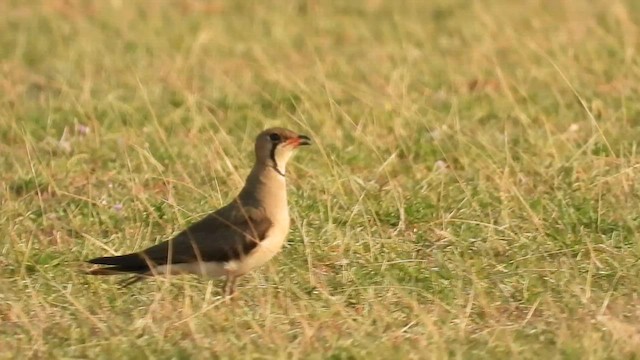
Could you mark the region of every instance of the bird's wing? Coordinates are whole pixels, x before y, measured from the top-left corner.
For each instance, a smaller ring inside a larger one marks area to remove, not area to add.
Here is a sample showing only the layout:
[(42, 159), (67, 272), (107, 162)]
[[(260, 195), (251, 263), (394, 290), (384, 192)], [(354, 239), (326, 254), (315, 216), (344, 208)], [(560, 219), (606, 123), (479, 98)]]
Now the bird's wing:
[(201, 261), (208, 262), (212, 261), (219, 262), (225, 262), (243, 257), (256, 247), (265, 237), (272, 224), (271, 220), (267, 217), (263, 208), (243, 206), (233, 206), (224, 208), (207, 216), (181, 232), (172, 239), (151, 247), (138, 253), (142, 257), (153, 264), (158, 265), (185, 263)]
[(161, 265), (197, 262), (225, 262), (243, 257), (253, 250), (265, 237), (272, 224), (262, 207), (243, 206), (237, 201), (203, 218), (178, 234), (174, 238), (138, 252), (124, 255), (94, 258), (88, 261), (90, 263), (110, 266), (91, 270), (88, 274), (99, 275), (114, 274), (126, 272), (143, 274), (151, 270), (151, 267)]

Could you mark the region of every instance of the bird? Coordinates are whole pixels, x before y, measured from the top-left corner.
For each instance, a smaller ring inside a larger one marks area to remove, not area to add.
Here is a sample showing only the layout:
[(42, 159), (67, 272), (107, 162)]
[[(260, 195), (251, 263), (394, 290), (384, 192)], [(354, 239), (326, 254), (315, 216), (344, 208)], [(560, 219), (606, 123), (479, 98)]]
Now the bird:
[(98, 257), (86, 261), (101, 266), (87, 271), (87, 275), (111, 275), (134, 274), (120, 283), (125, 287), (157, 275), (180, 274), (192, 274), (204, 277), (225, 277), (221, 291), (226, 298), (235, 295), (237, 278), (265, 264), (281, 250), (288, 234), (290, 225), (286, 186), (286, 165), (298, 147), (312, 144), (309, 137), (281, 127), (265, 129), (255, 138), (255, 163), (247, 178), (244, 186), (235, 198), (226, 205), (200, 219), (170, 239), (140, 251), (123, 255)]

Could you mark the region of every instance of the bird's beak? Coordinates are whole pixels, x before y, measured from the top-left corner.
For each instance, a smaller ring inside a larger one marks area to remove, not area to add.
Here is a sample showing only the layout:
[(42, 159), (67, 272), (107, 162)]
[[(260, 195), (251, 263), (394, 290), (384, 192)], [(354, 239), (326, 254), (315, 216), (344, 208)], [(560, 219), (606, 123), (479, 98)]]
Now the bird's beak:
[(311, 145), (311, 140), (308, 136), (304, 135), (298, 135), (297, 137), (289, 139), (287, 142), (296, 147), (303, 145)]
[(299, 135), (298, 138), (298, 145), (311, 145), (311, 140), (308, 136), (304, 135)]

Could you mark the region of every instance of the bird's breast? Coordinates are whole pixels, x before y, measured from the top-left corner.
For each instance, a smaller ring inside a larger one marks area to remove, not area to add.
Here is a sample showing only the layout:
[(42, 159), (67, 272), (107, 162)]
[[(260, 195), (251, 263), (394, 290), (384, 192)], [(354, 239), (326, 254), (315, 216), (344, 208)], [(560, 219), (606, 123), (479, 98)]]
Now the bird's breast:
[(227, 267), (230, 271), (234, 272), (236, 276), (242, 275), (254, 269), (263, 265), (280, 252), (285, 242), (289, 229), (289, 219), (288, 212), (275, 219), (273, 225), (269, 231), (265, 234), (265, 238), (248, 254), (244, 258), (231, 262)]

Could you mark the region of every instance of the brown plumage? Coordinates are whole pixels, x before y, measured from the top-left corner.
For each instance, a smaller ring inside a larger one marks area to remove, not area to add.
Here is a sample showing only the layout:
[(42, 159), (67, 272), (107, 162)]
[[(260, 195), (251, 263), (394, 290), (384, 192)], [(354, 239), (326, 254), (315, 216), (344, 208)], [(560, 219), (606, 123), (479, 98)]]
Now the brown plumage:
[(254, 166), (238, 196), (228, 204), (191, 225), (171, 239), (141, 251), (124, 255), (94, 258), (87, 262), (106, 266), (88, 271), (90, 275), (134, 274), (133, 278), (126, 282), (125, 287), (152, 275), (189, 273), (205, 276), (226, 276), (224, 291), (225, 295), (231, 295), (235, 290), (235, 282), (238, 277), (265, 263), (281, 249), (289, 229), (289, 219), (286, 195), (285, 170), (286, 164), (296, 148), (301, 145), (310, 145), (310, 138), (282, 128), (271, 128), (260, 133), (256, 139), (255, 148), (256, 161)]

